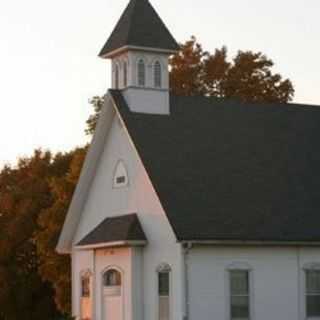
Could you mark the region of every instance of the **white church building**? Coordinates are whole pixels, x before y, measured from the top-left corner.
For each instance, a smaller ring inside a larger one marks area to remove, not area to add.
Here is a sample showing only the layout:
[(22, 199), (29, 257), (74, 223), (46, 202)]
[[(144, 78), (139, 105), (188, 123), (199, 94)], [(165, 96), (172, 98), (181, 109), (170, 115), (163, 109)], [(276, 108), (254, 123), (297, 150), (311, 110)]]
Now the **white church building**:
[(172, 95), (169, 83), (168, 58), (180, 48), (148, 0), (131, 0), (100, 54), (103, 59), (112, 59), (112, 89), (107, 92), (95, 133), (57, 247), (58, 252), (72, 256), (72, 311), (76, 319), (89, 320), (320, 320), (320, 107), (289, 104), (249, 104), (202, 96), (188, 97)]

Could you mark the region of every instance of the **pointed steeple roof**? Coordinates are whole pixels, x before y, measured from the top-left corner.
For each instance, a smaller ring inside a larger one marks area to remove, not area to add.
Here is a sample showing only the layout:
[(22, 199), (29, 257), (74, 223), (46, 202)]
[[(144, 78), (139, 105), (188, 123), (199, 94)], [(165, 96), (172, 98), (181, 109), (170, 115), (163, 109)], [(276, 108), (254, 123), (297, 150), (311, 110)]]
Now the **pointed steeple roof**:
[(101, 57), (107, 57), (112, 52), (121, 48), (130, 46), (135, 47), (143, 47), (169, 51), (177, 51), (179, 47), (176, 41), (148, 0), (131, 0), (121, 17), (111, 35), (104, 46), (99, 55)]

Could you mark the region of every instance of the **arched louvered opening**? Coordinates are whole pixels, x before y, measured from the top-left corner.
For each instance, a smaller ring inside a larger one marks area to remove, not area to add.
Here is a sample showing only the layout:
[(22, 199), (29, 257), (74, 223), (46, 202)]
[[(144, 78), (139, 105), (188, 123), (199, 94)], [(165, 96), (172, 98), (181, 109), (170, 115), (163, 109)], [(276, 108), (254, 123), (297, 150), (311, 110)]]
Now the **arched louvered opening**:
[(128, 82), (127, 84), (128, 75), (127, 73), (128, 71), (127, 64), (126, 60), (123, 65), (123, 81), (124, 87), (127, 87)]
[(143, 59), (140, 59), (138, 62), (138, 85), (144, 87), (146, 82), (146, 75), (145, 64)]
[(116, 64), (115, 69), (115, 89), (119, 89), (119, 75), (120, 77), (119, 72), (119, 66), (120, 65)]
[(154, 87), (157, 88), (161, 88), (162, 84), (162, 70), (161, 65), (159, 61), (156, 61), (154, 64)]

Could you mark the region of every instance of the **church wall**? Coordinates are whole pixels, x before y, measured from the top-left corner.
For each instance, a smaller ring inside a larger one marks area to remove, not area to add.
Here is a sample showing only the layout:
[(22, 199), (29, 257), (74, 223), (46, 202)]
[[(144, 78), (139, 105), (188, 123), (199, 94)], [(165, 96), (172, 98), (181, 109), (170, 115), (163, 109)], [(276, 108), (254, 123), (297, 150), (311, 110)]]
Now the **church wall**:
[(124, 90), (123, 94), (125, 98), (127, 103), (132, 111), (153, 114), (163, 114), (168, 115), (170, 112), (169, 107), (169, 95), (167, 90), (158, 90), (143, 88), (144, 89), (138, 88), (129, 88)]
[(263, 247), (258, 248), (250, 247), (196, 247), (191, 250), (189, 259), (190, 319), (212, 320), (214, 315), (215, 319), (230, 320), (230, 312), (229, 277), (228, 268), (237, 268), (237, 265), (250, 267), (251, 296), (251, 319), (264, 320), (276, 319), (281, 320), (294, 320), (305, 319), (304, 274), (304, 266), (311, 262), (320, 262), (320, 249), (305, 248), (299, 249), (295, 248)]
[[(143, 249), (141, 266), (143, 282), (143, 297), (144, 305), (140, 305), (141, 310), (134, 309), (134, 314), (141, 314), (144, 306), (144, 318), (150, 320), (158, 320), (158, 299), (157, 268), (160, 264), (165, 263), (169, 264), (172, 270), (172, 296), (174, 300), (172, 304), (172, 310), (173, 319), (182, 319), (182, 308), (183, 302), (181, 269), (183, 264), (180, 245), (176, 241), (174, 234), (151, 183), (141, 162), (119, 119), (115, 117), (92, 184), (88, 196), (74, 241), (74, 245), (90, 232), (106, 218), (131, 213), (137, 213), (148, 240), (148, 245)], [(113, 177), (115, 168), (119, 160), (123, 161), (128, 171), (129, 183), (128, 187), (122, 188), (113, 188)], [(97, 282), (95, 291), (97, 296), (100, 295)], [(124, 320), (131, 320), (128, 315)], [(76, 290), (77, 284), (74, 284), (74, 290)], [(96, 320), (100, 320), (98, 313)], [(132, 269), (135, 262), (132, 262)]]

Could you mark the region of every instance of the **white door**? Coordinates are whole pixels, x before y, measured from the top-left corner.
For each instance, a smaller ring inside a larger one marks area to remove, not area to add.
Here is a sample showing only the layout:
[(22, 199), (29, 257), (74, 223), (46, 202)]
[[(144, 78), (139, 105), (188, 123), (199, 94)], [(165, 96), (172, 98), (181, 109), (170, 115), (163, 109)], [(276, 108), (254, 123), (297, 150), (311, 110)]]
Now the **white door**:
[(103, 320), (123, 320), (123, 298), (122, 279), (121, 274), (118, 270), (110, 269), (104, 274), (103, 279), (103, 305), (104, 313)]

